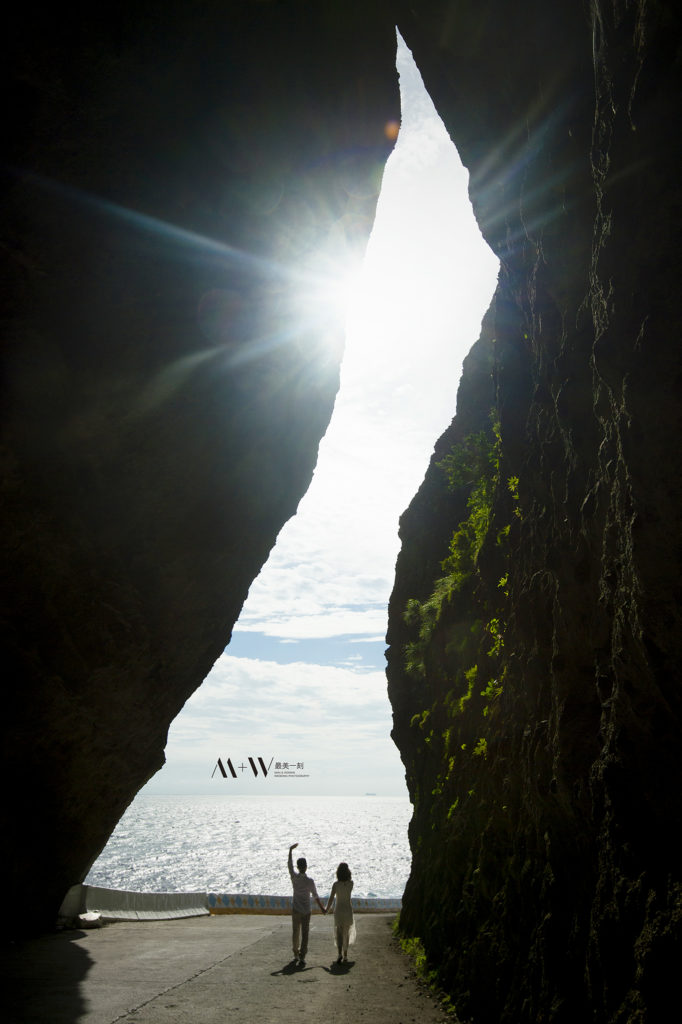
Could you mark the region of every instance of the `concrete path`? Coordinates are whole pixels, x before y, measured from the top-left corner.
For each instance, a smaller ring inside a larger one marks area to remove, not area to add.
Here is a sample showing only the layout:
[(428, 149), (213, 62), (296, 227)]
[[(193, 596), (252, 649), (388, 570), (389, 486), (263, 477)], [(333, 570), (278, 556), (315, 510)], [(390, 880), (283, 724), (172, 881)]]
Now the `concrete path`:
[(2, 973), (4, 1018), (10, 1024), (220, 1024), (360, 1024), (455, 1024), (417, 979), (408, 958), (403, 955), (391, 932), (392, 915), (356, 915), (358, 935), (347, 965), (335, 965), (331, 920), (314, 915), (311, 923), (310, 946), (305, 968), (299, 969), (291, 963), (290, 920), (287, 916), (224, 915), (177, 921), (118, 923), (95, 930), (58, 933), (16, 944), (5, 950)]

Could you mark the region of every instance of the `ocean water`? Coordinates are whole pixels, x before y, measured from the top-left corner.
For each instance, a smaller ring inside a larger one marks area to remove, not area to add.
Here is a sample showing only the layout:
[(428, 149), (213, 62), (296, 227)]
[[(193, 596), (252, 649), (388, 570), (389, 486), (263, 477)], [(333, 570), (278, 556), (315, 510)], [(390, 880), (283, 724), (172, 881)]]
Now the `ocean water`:
[(170, 796), (142, 794), (131, 804), (86, 878), (87, 884), (148, 892), (212, 891), (216, 892), (288, 895), (291, 887), (286, 864), (289, 845), (299, 842), (293, 857), (304, 856), (308, 859), (308, 874), (314, 878), (320, 895), (329, 893), (339, 861), (346, 861), (352, 870), (356, 897), (401, 897), (410, 869), (410, 853), (406, 833), (412, 810), (409, 800), (401, 797), (225, 796)]

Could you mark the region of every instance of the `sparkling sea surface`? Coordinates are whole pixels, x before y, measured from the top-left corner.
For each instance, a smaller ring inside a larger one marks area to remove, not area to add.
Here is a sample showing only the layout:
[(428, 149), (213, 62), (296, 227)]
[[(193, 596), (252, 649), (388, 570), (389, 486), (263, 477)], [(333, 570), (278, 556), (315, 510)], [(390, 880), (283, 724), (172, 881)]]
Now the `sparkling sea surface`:
[(411, 867), (407, 830), (412, 811), (409, 801), (404, 797), (234, 796), (178, 796), (142, 794), (131, 804), (86, 878), (87, 884), (146, 892), (211, 891), (225, 893), (289, 895), (291, 887), (286, 865), (289, 844), (300, 843), (293, 856), (306, 856), (309, 875), (314, 878), (320, 895), (329, 893), (339, 861), (348, 862), (355, 882), (354, 895), (361, 897), (401, 897)]

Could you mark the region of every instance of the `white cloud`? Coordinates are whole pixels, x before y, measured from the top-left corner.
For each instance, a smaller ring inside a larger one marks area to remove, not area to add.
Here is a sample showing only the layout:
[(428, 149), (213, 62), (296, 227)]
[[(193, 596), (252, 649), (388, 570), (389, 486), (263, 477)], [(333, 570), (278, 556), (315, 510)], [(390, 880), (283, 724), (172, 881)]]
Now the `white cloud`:
[(318, 639), (345, 636), (372, 638), (379, 629), (385, 636), (387, 624), (387, 610), (385, 604), (372, 609), (356, 610), (341, 608), (325, 610), (322, 614), (279, 615), (275, 612), (264, 621), (254, 621), (251, 625), (248, 619), (240, 620), (239, 630), (263, 633), (267, 636), (276, 637), (286, 640)]
[(218, 773), (211, 779), (218, 757), (247, 763), (247, 769), (233, 786), (250, 793), (265, 780), (254, 778), (248, 768), (248, 757), (304, 762), (309, 778), (291, 781), (269, 779), (281, 788), (288, 785), (301, 792), (363, 792), (370, 788), (367, 778), (382, 779), (385, 793), (400, 794), (402, 773), (397, 751), (390, 739), (391, 718), (386, 697), (386, 681), (383, 671), (362, 671), (356, 666), (320, 665), (298, 662), (284, 665), (273, 662), (222, 655), (207, 679), (188, 701), (182, 713), (172, 724), (166, 751), (167, 765), (148, 786), (148, 792), (219, 792), (224, 782)]

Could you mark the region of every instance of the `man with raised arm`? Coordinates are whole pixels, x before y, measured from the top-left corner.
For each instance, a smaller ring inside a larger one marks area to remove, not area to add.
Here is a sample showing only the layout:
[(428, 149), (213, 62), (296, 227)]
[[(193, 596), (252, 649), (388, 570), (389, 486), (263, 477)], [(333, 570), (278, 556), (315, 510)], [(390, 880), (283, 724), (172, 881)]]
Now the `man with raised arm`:
[(298, 858), (297, 863), (298, 872), (294, 872), (292, 852), (299, 844), (295, 843), (290, 846), (288, 856), (288, 868), (293, 887), (292, 924), (292, 943), (294, 958), (298, 963), (299, 968), (305, 966), (305, 957), (307, 952), (311, 910), (311, 899), (315, 898), (321, 910), (325, 914), (325, 909), (318, 895), (313, 879), (306, 875), (307, 861), (302, 857)]

